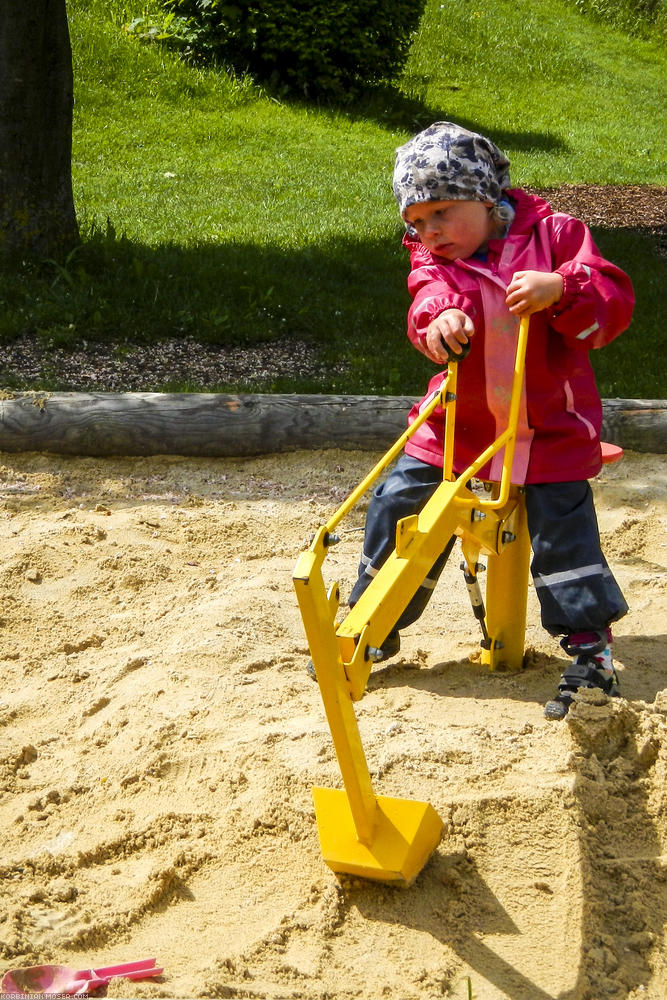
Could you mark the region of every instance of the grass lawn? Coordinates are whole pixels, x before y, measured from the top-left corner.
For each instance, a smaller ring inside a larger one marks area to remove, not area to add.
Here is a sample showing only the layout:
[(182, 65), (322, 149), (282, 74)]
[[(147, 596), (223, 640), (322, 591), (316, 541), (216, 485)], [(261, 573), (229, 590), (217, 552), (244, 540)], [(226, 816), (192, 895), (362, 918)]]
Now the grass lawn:
[[(513, 184), (553, 188), (565, 183), (665, 185), (665, 56), (657, 40), (640, 40), (583, 17), (565, 0), (429, 0), (402, 79), (396, 88), (376, 91), (348, 108), (333, 108), (274, 98), (245, 79), (186, 66), (169, 52), (139, 43), (122, 28), (133, 16), (158, 7), (156, 1), (72, 0), (68, 3), (75, 69), (73, 180), (83, 243), (64, 266), (49, 261), (19, 277), (0, 275), (0, 342), (28, 333), (46, 343), (76, 345), (83, 340), (154, 341), (169, 335), (229, 345), (268, 341), (287, 335), (315, 343), (324, 357), (348, 361), (347, 375), (267, 383), (266, 390), (420, 394), (432, 368), (405, 340), (407, 257), (400, 246), (402, 228), (390, 188), (394, 148), (433, 120), (451, 119), (490, 135), (511, 156)], [(639, 301), (631, 330), (594, 359), (602, 396), (657, 397), (667, 396), (663, 342), (666, 263), (649, 234), (630, 230), (594, 231), (604, 252), (632, 274)]]

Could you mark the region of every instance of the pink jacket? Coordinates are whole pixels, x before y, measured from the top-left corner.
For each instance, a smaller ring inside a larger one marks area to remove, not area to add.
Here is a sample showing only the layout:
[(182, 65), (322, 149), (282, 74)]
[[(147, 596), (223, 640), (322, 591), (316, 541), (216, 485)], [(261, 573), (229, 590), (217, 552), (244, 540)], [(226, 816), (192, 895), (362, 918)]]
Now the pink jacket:
[[(634, 302), (633, 288), (626, 274), (601, 256), (586, 225), (574, 218), (553, 211), (543, 199), (516, 188), (507, 192), (515, 204), (516, 215), (506, 239), (490, 240), (486, 262), (474, 257), (450, 263), (428, 251), (419, 240), (406, 234), (403, 242), (410, 252), (411, 264), (408, 286), (413, 301), (408, 314), (408, 336), (418, 349), (423, 350), (428, 323), (446, 308), (459, 308), (473, 320), (475, 331), (469, 355), (459, 366), (456, 417), (455, 471), (462, 472), (506, 426), (518, 322), (505, 305), (505, 290), (517, 270), (557, 271), (564, 278), (564, 293), (557, 305), (532, 315), (526, 358), (526, 374), (512, 478), (515, 483), (559, 482), (593, 478), (601, 468), (599, 436), (603, 411), (588, 353), (608, 343), (629, 326)], [(433, 465), (442, 465), (443, 441), (443, 415), (440, 407), (406, 444), (406, 453)], [(410, 413), (409, 422), (443, 382), (445, 371), (431, 378), (426, 396)], [(502, 452), (480, 472), (480, 478), (499, 479)]]

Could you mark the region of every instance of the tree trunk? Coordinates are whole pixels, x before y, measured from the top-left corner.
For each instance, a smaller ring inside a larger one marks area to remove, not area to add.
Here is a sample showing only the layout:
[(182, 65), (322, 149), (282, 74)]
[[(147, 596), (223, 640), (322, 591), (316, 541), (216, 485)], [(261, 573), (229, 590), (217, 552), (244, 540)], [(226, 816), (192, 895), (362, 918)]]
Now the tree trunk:
[(72, 191), (71, 160), (73, 91), (71, 50), (65, 0), (1, 0), (0, 5), (0, 259), (6, 265), (19, 263), (26, 259), (61, 257), (79, 241)]

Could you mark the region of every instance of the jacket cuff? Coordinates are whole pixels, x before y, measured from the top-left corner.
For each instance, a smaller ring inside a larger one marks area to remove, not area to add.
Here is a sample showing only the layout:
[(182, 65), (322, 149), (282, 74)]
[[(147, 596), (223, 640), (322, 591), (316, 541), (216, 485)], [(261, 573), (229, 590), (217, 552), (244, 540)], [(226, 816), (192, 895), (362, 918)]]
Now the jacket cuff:
[(463, 312), (476, 324), (477, 312), (468, 298), (457, 294), (444, 296), (436, 294), (431, 297), (425, 297), (410, 310), (410, 325), (415, 334), (423, 334), (431, 321), (445, 311), (452, 309), (457, 309)]
[(561, 297), (558, 302), (553, 305), (551, 309), (551, 315), (555, 317), (559, 316), (571, 306), (577, 298), (579, 293), (579, 284), (576, 278), (571, 272), (567, 266), (555, 269), (555, 273), (559, 274), (563, 281), (563, 292)]

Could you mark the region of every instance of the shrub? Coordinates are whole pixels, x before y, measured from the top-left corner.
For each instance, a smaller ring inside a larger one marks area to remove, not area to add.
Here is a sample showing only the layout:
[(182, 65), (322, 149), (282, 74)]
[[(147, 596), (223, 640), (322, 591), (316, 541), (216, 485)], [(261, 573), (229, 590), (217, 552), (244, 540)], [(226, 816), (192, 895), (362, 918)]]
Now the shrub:
[(222, 0), (162, 0), (166, 15), (161, 25), (146, 25), (146, 19), (136, 19), (131, 28), (135, 33), (176, 46), (190, 61), (224, 63), (239, 72), (248, 72), (260, 82), (309, 97), (344, 99), (356, 96), (364, 86), (393, 80), (402, 69), (426, 0), (358, 0), (354, 3), (341, 0), (271, 0), (229, 3)]

